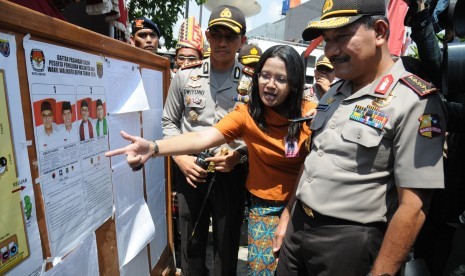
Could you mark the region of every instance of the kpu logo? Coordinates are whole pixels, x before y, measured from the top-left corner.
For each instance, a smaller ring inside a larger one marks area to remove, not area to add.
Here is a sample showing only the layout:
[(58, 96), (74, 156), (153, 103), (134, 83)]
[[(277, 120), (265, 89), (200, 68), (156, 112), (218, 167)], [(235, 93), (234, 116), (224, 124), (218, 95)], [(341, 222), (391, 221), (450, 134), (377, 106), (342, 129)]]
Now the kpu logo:
[(45, 68), (45, 57), (43, 51), (39, 49), (32, 49), (31, 51), (30, 58), (31, 64), (34, 71), (39, 72), (43, 72)]

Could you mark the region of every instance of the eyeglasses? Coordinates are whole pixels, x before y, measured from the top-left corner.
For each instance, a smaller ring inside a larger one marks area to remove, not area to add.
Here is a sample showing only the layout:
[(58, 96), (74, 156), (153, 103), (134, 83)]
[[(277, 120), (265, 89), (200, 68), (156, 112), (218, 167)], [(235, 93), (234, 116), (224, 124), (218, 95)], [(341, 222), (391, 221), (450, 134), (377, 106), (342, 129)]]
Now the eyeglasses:
[(262, 72), (258, 73), (259, 78), (259, 82), (263, 83), (267, 83), (271, 81), (271, 79), (274, 79), (275, 83), (277, 83), (281, 85), (284, 85), (288, 83), (286, 76), (280, 75), (276, 76), (272, 76), (272, 75), (265, 72)]
[(200, 59), (194, 56), (185, 56), (179, 55), (181, 56), (177, 56), (176, 58), (178, 61), (183, 62), (187, 60), (188, 61), (194, 61)]

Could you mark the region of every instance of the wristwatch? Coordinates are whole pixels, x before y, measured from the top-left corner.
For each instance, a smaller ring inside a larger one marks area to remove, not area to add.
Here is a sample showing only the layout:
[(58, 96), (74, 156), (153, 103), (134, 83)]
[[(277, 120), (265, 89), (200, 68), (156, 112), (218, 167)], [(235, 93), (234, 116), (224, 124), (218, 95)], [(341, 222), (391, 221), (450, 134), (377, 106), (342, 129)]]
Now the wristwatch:
[(240, 159), (239, 163), (242, 164), (246, 163), (248, 160), (248, 158), (247, 151), (243, 149), (238, 149), (237, 151), (239, 152), (241, 156)]
[(159, 149), (158, 146), (156, 142), (156, 140), (153, 140), (150, 144), (150, 151), (152, 151), (152, 158), (157, 157), (155, 156), (159, 153)]

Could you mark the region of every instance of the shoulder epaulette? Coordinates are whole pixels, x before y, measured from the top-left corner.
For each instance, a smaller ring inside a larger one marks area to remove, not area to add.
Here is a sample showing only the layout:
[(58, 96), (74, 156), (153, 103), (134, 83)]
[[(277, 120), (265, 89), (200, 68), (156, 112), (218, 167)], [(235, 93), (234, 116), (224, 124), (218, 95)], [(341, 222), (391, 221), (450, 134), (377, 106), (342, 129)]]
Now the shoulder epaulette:
[(402, 81), (421, 97), (438, 91), (438, 89), (432, 84), (428, 82), (413, 74), (400, 78), (401, 82)]
[(203, 61), (201, 60), (195, 60), (197, 61), (190, 62), (185, 64), (181, 66), (181, 70), (183, 70), (189, 68), (197, 67), (201, 65)]
[(246, 66), (245, 65), (242, 71), (244, 71), (242, 72), (250, 76), (253, 76), (254, 70), (253, 68)]

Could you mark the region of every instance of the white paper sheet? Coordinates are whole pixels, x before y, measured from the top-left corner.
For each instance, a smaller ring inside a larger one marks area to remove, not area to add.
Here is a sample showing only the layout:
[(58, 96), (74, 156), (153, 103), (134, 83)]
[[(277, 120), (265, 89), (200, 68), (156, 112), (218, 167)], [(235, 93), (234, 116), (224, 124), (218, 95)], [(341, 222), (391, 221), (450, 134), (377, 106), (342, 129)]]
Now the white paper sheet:
[[(151, 261), (152, 269), (156, 265), (161, 255), (167, 244), (167, 235), (166, 231), (167, 227), (166, 218), (166, 192), (165, 188), (166, 182), (164, 158), (160, 157), (150, 160), (145, 166), (145, 174), (147, 198), (147, 203), (154, 222), (156, 222), (155, 227), (157, 234), (154, 239), (150, 242), (151, 254)], [(151, 110), (142, 112), (142, 117), (144, 134), (144, 138), (151, 140), (163, 138), (161, 121), (163, 109), (163, 92), (162, 73), (148, 69), (142, 69), (142, 78)]]
[(99, 270), (97, 249), (95, 233), (91, 233), (88, 237), (63, 259), (57, 264), (44, 274), (47, 276), (79, 276), (83, 275), (90, 276), (99, 276)]
[(163, 110), (163, 73), (159, 71), (151, 70), (152, 69), (142, 68), (141, 72), (144, 88), (146, 92), (147, 97), (150, 109), (151, 110)]
[[(11, 276), (16, 275), (24, 275), (26, 276), (39, 275), (42, 263), (42, 250), (38, 228), (34, 195), (31, 176), (24, 123), (18, 74), (17, 70), (18, 66), (15, 36), (0, 33), (0, 43), (5, 51), (0, 56), (0, 70), (4, 70), (4, 80), (6, 84), (6, 93), (8, 96), (8, 105), (10, 113), (9, 117), (13, 141), (17, 175), (18, 180), (15, 186), (10, 188), (13, 190), (21, 189), (15, 193), (19, 193), (23, 211), (23, 218), (26, 234), (27, 244), (18, 246), (23, 247), (28, 247), (29, 255), (13, 267), (8, 269), (7, 275)], [(0, 212), (0, 216), (4, 216), (9, 213), (5, 210)], [(0, 147), (3, 147), (3, 141), (0, 141)], [(4, 205), (3, 207), (9, 208)]]
[(156, 223), (155, 222), (155, 227), (157, 234), (154, 239), (150, 243), (151, 255), (151, 264), (153, 269), (159, 260), (162, 253), (167, 245), (167, 232), (166, 209), (164, 206), (166, 206), (165, 193), (165, 187), (164, 182), (156, 184), (159, 189), (154, 189), (153, 193), (148, 194), (147, 201), (148, 206), (153, 219)]
[[(133, 113), (116, 114), (108, 116), (109, 130), (109, 142), (111, 150), (127, 146), (130, 142), (122, 138), (119, 131), (124, 131), (131, 135), (140, 136), (141, 128), (140, 120), (140, 116), (138, 112), (131, 112)], [(113, 172), (114, 171), (119, 169), (119, 166), (130, 168), (126, 161), (126, 156), (124, 155), (117, 156), (111, 157), (111, 163)]]
[[(162, 181), (164, 186), (166, 177), (165, 174), (164, 157), (158, 157), (148, 161), (145, 165), (146, 190), (148, 194), (153, 190), (155, 185)], [(162, 133), (161, 122), (162, 110), (152, 110), (148, 111), (143, 111), (143, 120), (144, 138), (149, 140), (158, 139), (162, 139)]]
[(147, 194), (147, 203), (154, 222), (158, 221), (160, 217), (165, 217), (166, 215), (166, 190), (164, 180), (161, 180), (153, 186), (155, 187), (151, 192)]
[(113, 174), (114, 199), (115, 203), (115, 213), (116, 217), (120, 216), (127, 210), (132, 206), (138, 202), (139, 200), (144, 198), (143, 183), (143, 178), (142, 171), (133, 172), (129, 167), (122, 167), (119, 169), (114, 171)]
[[(130, 262), (149, 242), (153, 238), (155, 231), (154, 224), (147, 206), (144, 199), (143, 186), (143, 178), (142, 171), (133, 172), (126, 162), (126, 156), (117, 156), (111, 157), (112, 167), (112, 178), (114, 190), (116, 223), (116, 230), (118, 249), (119, 263), (120, 267)], [(130, 143), (123, 139), (119, 132), (122, 130), (130, 134), (139, 136), (141, 131), (140, 116), (139, 112), (130, 112), (132, 113), (114, 114), (109, 116), (110, 134), (110, 148), (113, 149), (123, 147)]]
[(145, 248), (150, 241), (155, 237), (155, 227), (147, 205), (143, 199), (141, 199), (127, 210), (120, 216), (116, 217), (116, 225), (117, 239), (119, 262), (121, 268), (132, 260), (141, 250)]
[(147, 99), (138, 65), (133, 63), (110, 58), (106, 58), (106, 67), (108, 72), (107, 81), (109, 106), (108, 112), (111, 114), (116, 114), (140, 111), (149, 109), (149, 105)]
[(150, 274), (149, 269), (147, 247), (145, 247), (134, 259), (120, 269), (120, 276), (141, 276), (148, 275)]
[[(24, 46), (33, 113), (35, 138), (39, 169), (39, 180), (43, 193), (46, 221), (52, 257), (61, 257), (65, 255), (87, 236), (94, 231), (112, 215), (113, 203), (109, 160), (103, 156), (108, 149), (108, 137), (105, 127), (105, 118), (99, 118), (99, 113), (105, 117), (106, 95), (105, 80), (108, 73), (104, 68), (103, 59), (99, 56), (50, 44), (38, 42), (25, 38), (23, 42)], [(71, 107), (71, 129), (65, 132), (66, 120), (62, 114), (68, 101)], [(47, 118), (51, 118), (53, 131), (46, 132)], [(43, 105), (47, 102), (52, 112), (44, 115)], [(97, 111), (101, 101), (104, 113)]]

